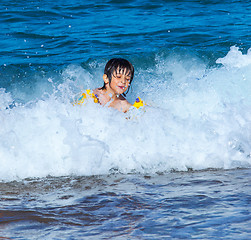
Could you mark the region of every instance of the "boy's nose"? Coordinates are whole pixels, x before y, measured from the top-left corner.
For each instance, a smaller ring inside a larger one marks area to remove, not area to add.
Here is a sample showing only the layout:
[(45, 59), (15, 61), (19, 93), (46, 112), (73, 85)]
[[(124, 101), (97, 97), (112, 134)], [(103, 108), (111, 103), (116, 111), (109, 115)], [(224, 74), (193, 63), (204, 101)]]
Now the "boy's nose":
[(122, 83), (126, 83), (126, 77), (124, 75), (121, 79)]

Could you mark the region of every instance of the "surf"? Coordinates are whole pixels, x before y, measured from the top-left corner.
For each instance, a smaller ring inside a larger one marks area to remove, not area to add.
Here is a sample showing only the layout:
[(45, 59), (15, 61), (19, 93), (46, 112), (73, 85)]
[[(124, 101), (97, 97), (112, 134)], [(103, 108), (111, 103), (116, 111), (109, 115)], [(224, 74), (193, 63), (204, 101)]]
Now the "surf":
[[(72, 102), (75, 96), (88, 88), (92, 89), (101, 85), (102, 61), (97, 64), (89, 63), (87, 67), (76, 64), (67, 65), (63, 70), (41, 75), (41, 71), (30, 75), (29, 81), (20, 89), (17, 83), (0, 90), (0, 117), (1, 123), (0, 158), (1, 164), (0, 175), (3, 180), (31, 177), (78, 175), (93, 175), (108, 174), (112, 172), (129, 173), (157, 173), (175, 171), (199, 170), (211, 168), (222, 169), (242, 168), (251, 167), (251, 123), (251, 101), (250, 92), (251, 88), (250, 51), (243, 53), (236, 47), (232, 47), (226, 56), (217, 60), (214, 66), (209, 66), (199, 58), (182, 58), (178, 55), (172, 55), (164, 56), (156, 54), (154, 61), (150, 62), (147, 67), (139, 64), (135, 66), (138, 71), (127, 99), (132, 102), (139, 96), (147, 103), (146, 110), (139, 118), (131, 120), (127, 119), (124, 114), (110, 108), (106, 108), (91, 102), (83, 106), (73, 106)], [(29, 91), (31, 86), (34, 91)]]

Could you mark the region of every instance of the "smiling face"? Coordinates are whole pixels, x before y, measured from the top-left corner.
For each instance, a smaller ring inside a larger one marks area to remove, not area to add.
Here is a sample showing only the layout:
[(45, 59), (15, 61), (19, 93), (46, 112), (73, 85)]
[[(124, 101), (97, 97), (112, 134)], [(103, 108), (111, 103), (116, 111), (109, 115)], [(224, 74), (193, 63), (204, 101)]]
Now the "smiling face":
[[(123, 94), (124, 97), (128, 91), (130, 87), (130, 83), (132, 82), (134, 75), (134, 68), (132, 64), (127, 60), (122, 58), (113, 58), (108, 61), (105, 67), (104, 72), (103, 78), (104, 80), (104, 84), (102, 88), (99, 89), (104, 90), (105, 90), (111, 93), (112, 94)], [(124, 83), (125, 79), (127, 81)]]
[(103, 76), (106, 86), (109, 86), (109, 89), (115, 94), (122, 94), (127, 91), (128, 88), (130, 84), (131, 78), (131, 73), (126, 69), (122, 69), (118, 68), (117, 70), (113, 72), (110, 83), (109, 84), (109, 80), (106, 74)]

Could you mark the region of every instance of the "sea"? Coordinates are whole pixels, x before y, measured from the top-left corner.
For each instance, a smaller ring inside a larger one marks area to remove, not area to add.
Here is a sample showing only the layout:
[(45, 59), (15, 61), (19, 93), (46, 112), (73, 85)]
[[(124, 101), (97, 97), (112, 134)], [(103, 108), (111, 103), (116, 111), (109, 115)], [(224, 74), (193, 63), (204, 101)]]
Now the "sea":
[[(251, 240), (251, 2), (238, 0), (94, 0), (90, 1), (78, 0), (1, 0), (0, 25), (0, 239), (56, 239), (121, 240), (207, 239)], [(132, 104), (138, 96), (145, 102), (146, 106), (131, 117), (114, 109), (101, 106), (90, 101), (81, 106), (73, 105), (76, 97), (87, 89), (92, 89), (103, 86), (103, 73), (106, 62), (113, 57), (127, 58), (135, 67), (135, 75), (126, 99)]]

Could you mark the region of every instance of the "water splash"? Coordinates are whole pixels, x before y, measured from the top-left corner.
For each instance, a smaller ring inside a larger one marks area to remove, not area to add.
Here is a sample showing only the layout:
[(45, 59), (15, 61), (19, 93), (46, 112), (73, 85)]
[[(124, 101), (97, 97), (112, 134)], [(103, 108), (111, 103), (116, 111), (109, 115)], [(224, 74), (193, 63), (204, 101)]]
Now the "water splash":
[[(73, 96), (89, 86), (100, 85), (100, 79), (95, 79), (93, 74), (79, 66), (71, 65), (58, 75), (58, 79), (46, 77), (40, 81), (42, 85), (46, 80), (48, 88), (46, 93), (42, 87), (39, 97), (25, 103), (19, 103), (16, 99), (12, 99), (12, 92), (7, 92), (2, 89), (0, 93), (1, 104), (0, 115), (1, 123), (0, 136), (0, 156), (1, 166), (0, 173), (1, 179), (12, 179), (16, 178), (71, 175), (86, 175), (107, 174), (112, 171), (152, 173), (176, 170), (181, 171), (190, 169), (251, 167), (251, 112), (250, 107), (251, 73), (248, 67), (246, 57), (250, 53), (242, 55), (244, 64), (239, 66), (236, 71), (236, 66), (220, 66), (216, 68), (208, 68), (198, 60), (191, 63), (190, 59), (177, 60), (176, 58), (156, 58), (156, 63), (149, 69), (140, 69), (133, 86), (133, 91), (129, 96), (129, 100), (139, 95), (148, 103), (145, 114), (138, 118), (133, 120), (126, 119), (125, 115), (113, 109), (105, 108), (93, 103), (87, 103), (84, 107), (72, 106)], [(221, 63), (230, 62), (232, 48), (225, 58), (216, 61)], [(101, 72), (99, 68), (91, 71)]]

